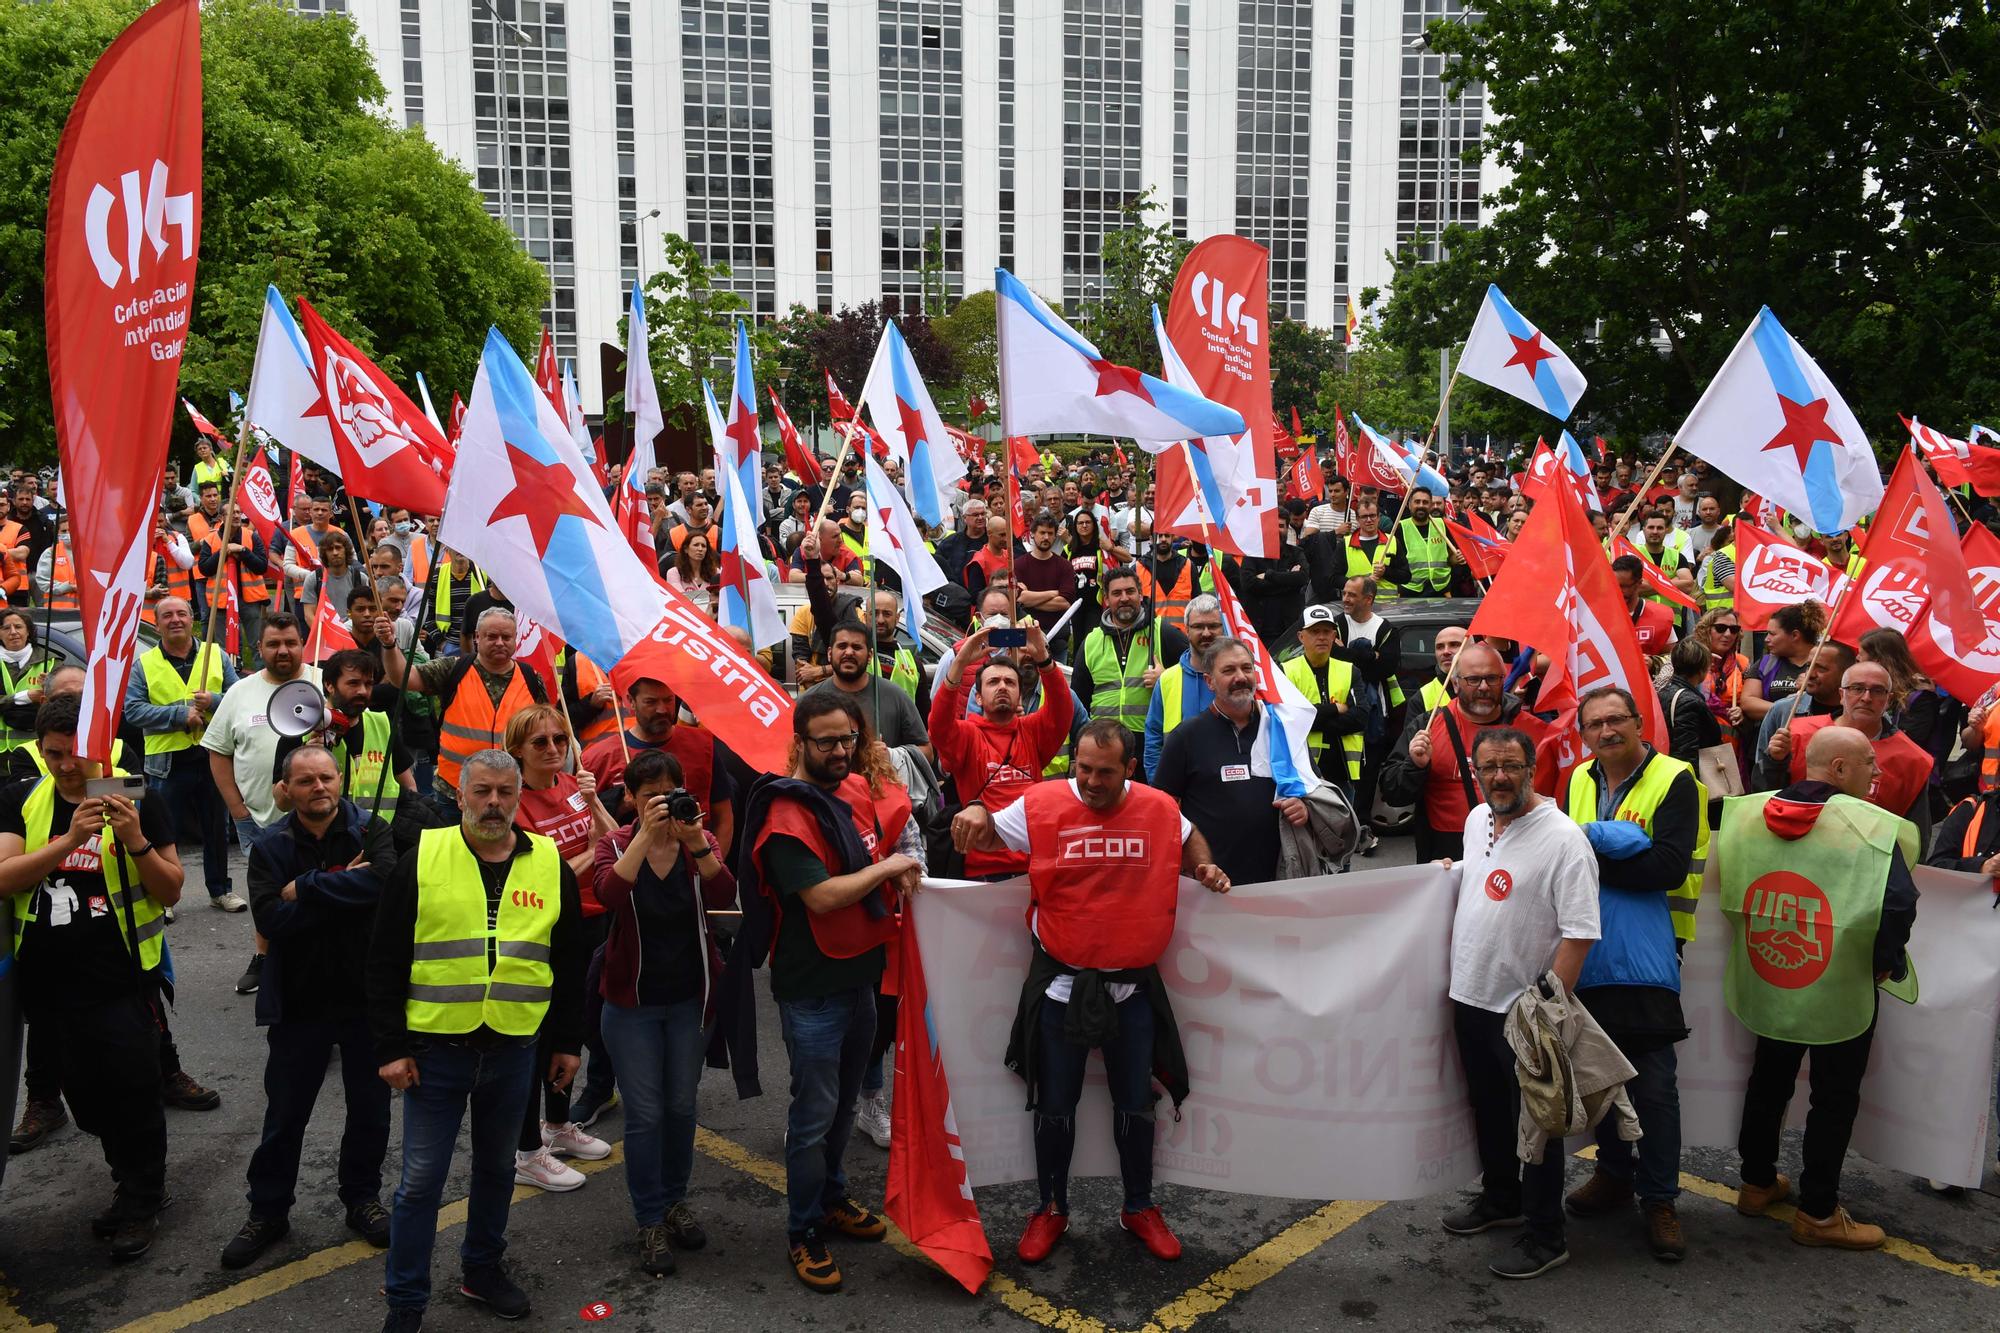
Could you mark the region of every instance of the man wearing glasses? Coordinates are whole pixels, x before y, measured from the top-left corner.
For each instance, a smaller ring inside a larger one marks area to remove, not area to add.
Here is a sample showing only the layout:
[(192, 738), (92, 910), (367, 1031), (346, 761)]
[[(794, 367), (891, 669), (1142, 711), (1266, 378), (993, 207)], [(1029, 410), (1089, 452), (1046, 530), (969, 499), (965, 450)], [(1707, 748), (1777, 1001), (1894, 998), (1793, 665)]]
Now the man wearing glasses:
[[(1386, 761), (1379, 784), (1383, 797), (1392, 804), (1416, 804), (1415, 844), (1418, 860), (1463, 857), (1468, 814), (1479, 802), (1469, 759), (1483, 731), (1500, 727), (1518, 729), (1537, 744), (1547, 735), (1547, 725), (1525, 710), (1520, 700), (1503, 693), (1504, 664), (1495, 648), (1480, 642), (1459, 650), (1455, 695), (1428, 713), (1413, 709), (1403, 736)], [(1553, 773), (1547, 779), (1552, 794)]]
[(1851, 728), (1869, 740), (1875, 755), (1876, 771), (1865, 797), (1871, 803), (1916, 825), (1920, 847), (1928, 843), (1931, 824), (1927, 787), (1934, 760), (1886, 717), (1894, 701), (1888, 670), (1876, 662), (1856, 662), (1842, 675), (1840, 690), (1842, 709), (1838, 719), (1825, 714), (1793, 719), (1771, 737), (1767, 753), (1771, 759), (1788, 766), (1792, 784), (1805, 780), (1807, 747), (1814, 733), (1833, 724)]
[(1633, 696), (1618, 686), (1604, 686), (1585, 693), (1577, 710), (1582, 737), (1592, 760), (1572, 771), (1566, 809), (1591, 843), (1599, 879), (1600, 942), (1591, 950), (1576, 983), (1577, 996), (1638, 1072), (1626, 1086), (1645, 1130), (1636, 1155), (1610, 1116), (1598, 1124), (1596, 1169), (1590, 1180), (1566, 1199), (1569, 1212), (1584, 1217), (1627, 1213), (1636, 1194), (1646, 1219), (1652, 1254), (1662, 1262), (1677, 1262), (1687, 1253), (1677, 1213), (1680, 1131), (1675, 1044), (1689, 1034), (1682, 1012), (1677, 922), (1684, 918), (1689, 939), (1707, 853), (1706, 793), (1688, 764), (1658, 752), (1643, 739)]
[[(1480, 1193), (1466, 1207), (1440, 1220), (1446, 1231), (1467, 1236), (1498, 1228), (1527, 1228), (1514, 1248), (1489, 1266), (1496, 1275), (1513, 1279), (1533, 1278), (1567, 1261), (1562, 1205), (1565, 1155), (1559, 1144), (1547, 1145), (1539, 1162), (1523, 1164), (1517, 1156), (1520, 1098), (1514, 1053), (1506, 1038), (1507, 1015), (1524, 992), (1552, 970), (1566, 990), (1573, 990), (1600, 931), (1597, 869), (1589, 839), (1556, 803), (1542, 799), (1534, 789), (1536, 738), (1512, 727), (1483, 730), (1473, 742), (1472, 762), (1486, 799), (1466, 817), (1464, 858), (1451, 941), (1450, 995), (1456, 1040), (1466, 1076), (1483, 1176)], [(1464, 652), (1460, 664), (1469, 666), (1481, 645)]]

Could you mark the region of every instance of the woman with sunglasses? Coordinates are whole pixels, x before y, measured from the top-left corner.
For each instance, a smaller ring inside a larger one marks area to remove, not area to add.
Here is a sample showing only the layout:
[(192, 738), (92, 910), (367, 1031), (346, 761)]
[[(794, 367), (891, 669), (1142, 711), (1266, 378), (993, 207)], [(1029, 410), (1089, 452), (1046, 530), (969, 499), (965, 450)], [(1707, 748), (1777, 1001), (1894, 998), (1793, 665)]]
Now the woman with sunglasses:
[[(577, 876), (591, 949), (604, 942), (608, 921), (594, 891), (595, 851), (598, 840), (618, 825), (597, 798), (595, 779), (589, 771), (565, 772), (571, 753), (570, 736), (560, 709), (537, 703), (518, 712), (508, 721), (504, 746), (522, 767), (522, 792), (516, 822), (525, 830), (549, 837)], [(569, 1092), (544, 1082), (542, 1114), (538, 1114), (534, 1095), (528, 1099), (516, 1162), (516, 1182), (560, 1193), (583, 1185), (585, 1177), (556, 1159), (558, 1154), (582, 1160), (598, 1160), (608, 1156), (611, 1148), (571, 1121)], [(546, 1067), (548, 1054), (545, 1050), (537, 1067)]]

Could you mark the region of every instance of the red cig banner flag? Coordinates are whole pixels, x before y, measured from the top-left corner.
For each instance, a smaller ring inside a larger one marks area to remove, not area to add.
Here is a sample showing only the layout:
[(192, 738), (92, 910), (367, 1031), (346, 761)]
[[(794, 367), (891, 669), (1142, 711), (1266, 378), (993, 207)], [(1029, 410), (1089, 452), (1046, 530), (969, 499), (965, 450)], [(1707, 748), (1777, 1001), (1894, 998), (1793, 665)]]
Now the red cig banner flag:
[(108, 762), (134, 652), (156, 504), (168, 447), (199, 248), (202, 186), (202, 89), (198, 0), (160, 0), (112, 43), (86, 78), (64, 129), (55, 161), (46, 231), (45, 314), (54, 419), (71, 525), (71, 545), (90, 660), (84, 693), (79, 748), (87, 757)]

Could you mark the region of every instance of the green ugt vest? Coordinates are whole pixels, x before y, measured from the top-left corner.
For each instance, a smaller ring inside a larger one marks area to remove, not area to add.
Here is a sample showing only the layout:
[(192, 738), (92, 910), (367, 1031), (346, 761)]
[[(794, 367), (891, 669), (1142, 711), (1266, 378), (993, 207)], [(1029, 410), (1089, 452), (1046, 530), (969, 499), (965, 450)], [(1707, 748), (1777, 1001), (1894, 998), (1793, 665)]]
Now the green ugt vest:
[[(1706, 869), (1710, 840), (1707, 788), (1696, 778), (1698, 824), (1696, 845), (1687, 876), (1678, 890), (1667, 894), (1666, 899), (1676, 939), (1686, 943), (1695, 940), (1696, 910)], [(1636, 823), (1651, 838), (1654, 817), (1676, 778), (1683, 772), (1693, 773), (1691, 765), (1656, 752), (1646, 765), (1637, 783), (1629, 790), (1614, 815), (1617, 819)], [(1571, 774), (1566, 812), (1579, 826), (1597, 820), (1599, 795), (1589, 762), (1579, 764)]]
[[(107, 886), (110, 909), (129, 951), (137, 934), (140, 967), (150, 973), (161, 965), (166, 912), (145, 892), (137, 864), (122, 847), (119, 856), (105, 860), (102, 867)], [(24, 853), (34, 853), (47, 845), (51, 839), (56, 792), (53, 779), (44, 775), (23, 802)], [(31, 908), (37, 896), (32, 890), (12, 895), (13, 917), (13, 955), (18, 959), (28, 924), (36, 918)], [(114, 767), (111, 775), (125, 776)], [(126, 921), (128, 902), (132, 921)]]
[(1773, 792), (1726, 800), (1719, 834), (1721, 906), (1733, 929), (1725, 976), (1726, 1007), (1751, 1031), (1771, 1039), (1809, 1045), (1834, 1044), (1865, 1032), (1875, 1015), (1873, 952), (1893, 852), (1900, 847), (1907, 866), (1918, 864), (1918, 838), (1913, 824), (1864, 801), (1838, 793), (1829, 799), (1810, 834), (1795, 840), (1781, 839), (1767, 828), (1763, 814)]
[(366, 811), (387, 821), (393, 819), (399, 793), (395, 775), (391, 773), (390, 718), (386, 713), (370, 710), (362, 714), (362, 752), (356, 755), (343, 747), (338, 751), (342, 765), (343, 795)]
[[(1297, 685), (1308, 700), (1316, 704), (1348, 701), (1354, 668), (1348, 663), (1331, 657), (1326, 664), (1327, 689), (1322, 691), (1311, 666), (1301, 653), (1285, 661), (1281, 667), (1284, 674)], [(1342, 734), (1339, 738), (1343, 751), (1347, 776), (1350, 781), (1358, 781), (1363, 763), (1364, 737), (1360, 731)], [(1330, 738), (1315, 729), (1308, 735), (1308, 746), (1316, 768), (1324, 774), (1324, 753), (1330, 745)]]
[[(10, 699), (13, 695), (36, 689), (55, 664), (53, 659), (46, 657), (27, 663), (18, 675), (4, 663), (0, 663), (0, 695)], [(0, 721), (0, 754), (5, 754), (35, 740), (32, 727), (17, 730)]]
[(1133, 732), (1143, 732), (1153, 689), (1144, 683), (1144, 673), (1155, 664), (1159, 649), (1160, 622), (1154, 618), (1144, 634), (1134, 636), (1127, 649), (1128, 657), (1121, 662), (1111, 634), (1103, 625), (1093, 629), (1083, 643), (1083, 662), (1092, 677), (1092, 698), (1085, 701), (1091, 719), (1112, 718)]
[(1406, 518), (1399, 522), (1396, 529), (1397, 550), (1404, 555), (1409, 571), (1409, 582), (1402, 586), (1404, 593), (1415, 596), (1438, 596), (1447, 591), (1450, 582), (1449, 543), (1444, 528), (1433, 520), (1431, 533), (1426, 533), (1419, 528), (1415, 520)]
[[(204, 652), (199, 645), (195, 649), (196, 657), (187, 679), (168, 661), (161, 647), (155, 646), (141, 655), (139, 662), (150, 703), (157, 705), (188, 705), (194, 693), (193, 678), (196, 672), (202, 673), (202, 690), (215, 695), (223, 694), (222, 651)], [(150, 755), (175, 752), (190, 748), (201, 740), (206, 728), (194, 730), (178, 727), (170, 731), (145, 734), (144, 753)]]
[(541, 1026), (553, 989), (551, 937), (561, 909), (561, 858), (552, 839), (517, 830), (515, 836), (528, 839), (530, 849), (514, 858), (491, 926), (480, 866), (457, 825), (423, 831), (418, 844), (418, 908), (405, 1014), (409, 1031), (460, 1036), (484, 1027), (507, 1036), (533, 1036)]
[(1711, 548), (1708, 559), (1704, 560), (1698, 595), (1705, 611), (1728, 610), (1734, 607), (1734, 580), (1720, 581), (1716, 579), (1716, 564), (1714, 557), (1718, 554), (1734, 563), (1735, 549), (1733, 543), (1716, 548)]

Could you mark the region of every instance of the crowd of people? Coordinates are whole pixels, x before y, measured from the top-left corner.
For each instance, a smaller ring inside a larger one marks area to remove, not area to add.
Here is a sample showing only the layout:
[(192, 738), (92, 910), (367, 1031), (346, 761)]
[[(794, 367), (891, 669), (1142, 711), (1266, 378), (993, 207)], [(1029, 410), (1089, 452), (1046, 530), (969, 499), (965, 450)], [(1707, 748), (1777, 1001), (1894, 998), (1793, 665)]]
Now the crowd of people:
[[(1530, 1278), (1566, 1260), (1563, 1219), (1642, 1209), (1653, 1256), (1682, 1259), (1675, 1044), (1687, 1036), (1678, 969), (1706, 872), (1740, 929), (1743, 892), (1769, 866), (1821, 868), (1841, 927), (1839, 965), (1805, 990), (1733, 976), (1730, 1003), (1759, 1039), (1743, 1125), (1741, 1210), (1758, 1213), (1787, 1197), (1776, 1137), (1802, 1056), (1812, 1051), (1812, 1108), (1793, 1238), (1854, 1249), (1883, 1241), (1839, 1206), (1838, 1180), (1872, 1034), (1875, 978), (1901, 973), (1919, 863), (2000, 872), (2000, 706), (1942, 696), (1893, 630), (1835, 642), (1816, 603), (1782, 609), (1752, 650), (1733, 601), (1732, 485), (1700, 462), (1643, 494), (1626, 459), (1598, 470), (1602, 533), (1622, 518), (1633, 550), (1611, 562), (1657, 684), (1671, 743), (1656, 749), (1629, 692), (1603, 688), (1580, 701), (1583, 762), (1558, 790), (1534, 646), (1437, 629), (1428, 672), (1406, 663), (1395, 604), (1482, 592), (1445, 521), (1476, 515), (1511, 538), (1533, 504), (1502, 464), (1459, 462), (1442, 503), (1349, 486), (1330, 461), (1316, 502), (1285, 500), (1276, 554), (1240, 559), (1156, 528), (1150, 477), (1101, 454), (1051, 469), (1013, 505), (1006, 476), (976, 475), (946, 527), (926, 534), (948, 583), (925, 601), (953, 647), (939, 658), (906, 631), (901, 588), (870, 555), (857, 457), (810, 487), (766, 464), (761, 555), (805, 599), (765, 663), (797, 689), (790, 770), (756, 774), (659, 679), (614, 686), (602, 665), (565, 652), (551, 681), (515, 658), (519, 627), (506, 593), (408, 512), (364, 513), (318, 472), (273, 543), (223, 516), (228, 467), (204, 443), (188, 487), (167, 470), (144, 612), (158, 636), (134, 669), (112, 766), (76, 754), (81, 672), (59, 665), (33, 608), (75, 611), (61, 517), (17, 471), (0, 544), (10, 610), (0, 614), (0, 739), (16, 782), (0, 796), (0, 892), (10, 896), (28, 1047), (25, 1106), (10, 1147), (29, 1152), (69, 1120), (101, 1138), (117, 1190), (94, 1228), (117, 1259), (146, 1253), (167, 1197), (165, 1111), (219, 1105), (179, 1064), (170, 1033), (172, 929), (196, 843), (211, 905), (253, 917), (255, 949), (239, 983), (267, 1037), (263, 1136), (247, 1167), (247, 1218), (219, 1259), (241, 1269), (286, 1236), (318, 1092), (337, 1048), (345, 1096), (336, 1186), (349, 1228), (386, 1252), (387, 1330), (421, 1326), (442, 1191), (468, 1110), (472, 1177), (459, 1289), (510, 1318), (530, 1307), (501, 1260), (515, 1185), (570, 1192), (611, 1146), (591, 1131), (619, 1108), (639, 1268), (663, 1277), (706, 1242), (689, 1192), (701, 1072), (726, 1054), (739, 1090), (755, 1089), (753, 970), (767, 971), (788, 1063), (786, 1255), (797, 1280), (821, 1292), (843, 1283), (830, 1240), (879, 1241), (887, 1226), (848, 1186), (849, 1139), (888, 1146), (899, 909), (926, 876), (1030, 881), (1033, 959), (1007, 1053), (1031, 1105), (1041, 1197), (1016, 1246), (1022, 1262), (1044, 1260), (1069, 1228), (1068, 1175), (1087, 1055), (1103, 1051), (1124, 1194), (1118, 1222), (1162, 1262), (1182, 1248), (1151, 1191), (1156, 1081), (1177, 1106), (1188, 1070), (1157, 964), (1171, 935), (1181, 874), (1216, 892), (1280, 877), (1287, 831), (1320, 827), (1259, 765), (1258, 651), (1226, 628), (1218, 577), (1314, 709), (1311, 776), (1360, 814), (1357, 852), (1376, 850), (1373, 812), (1409, 806), (1417, 856), (1463, 863), (1449, 993), (1476, 1123), (1483, 1187), (1446, 1230), (1523, 1229), (1494, 1272)], [(1512, 1024), (1572, 1001), (1617, 1058), (1642, 1138), (1607, 1114), (1590, 1180), (1565, 1197), (1560, 1150), (1522, 1164)], [(659, 471), (643, 481), (661, 577), (705, 609), (718, 604), (715, 474)], [(323, 690), (327, 709), (301, 736), (272, 727), (273, 694), (301, 679)], [(211, 638), (220, 580), (235, 579), (244, 640), (234, 656)], [(356, 646), (308, 661), (323, 603), (335, 609)], [(384, 1206), (393, 1089), (403, 1103), (399, 1185)], [(1806, 548), (1855, 571), (1850, 542), (1798, 534)], [(103, 779), (143, 774), (146, 798)], [(1695, 608), (1663, 596), (1646, 563)]]

